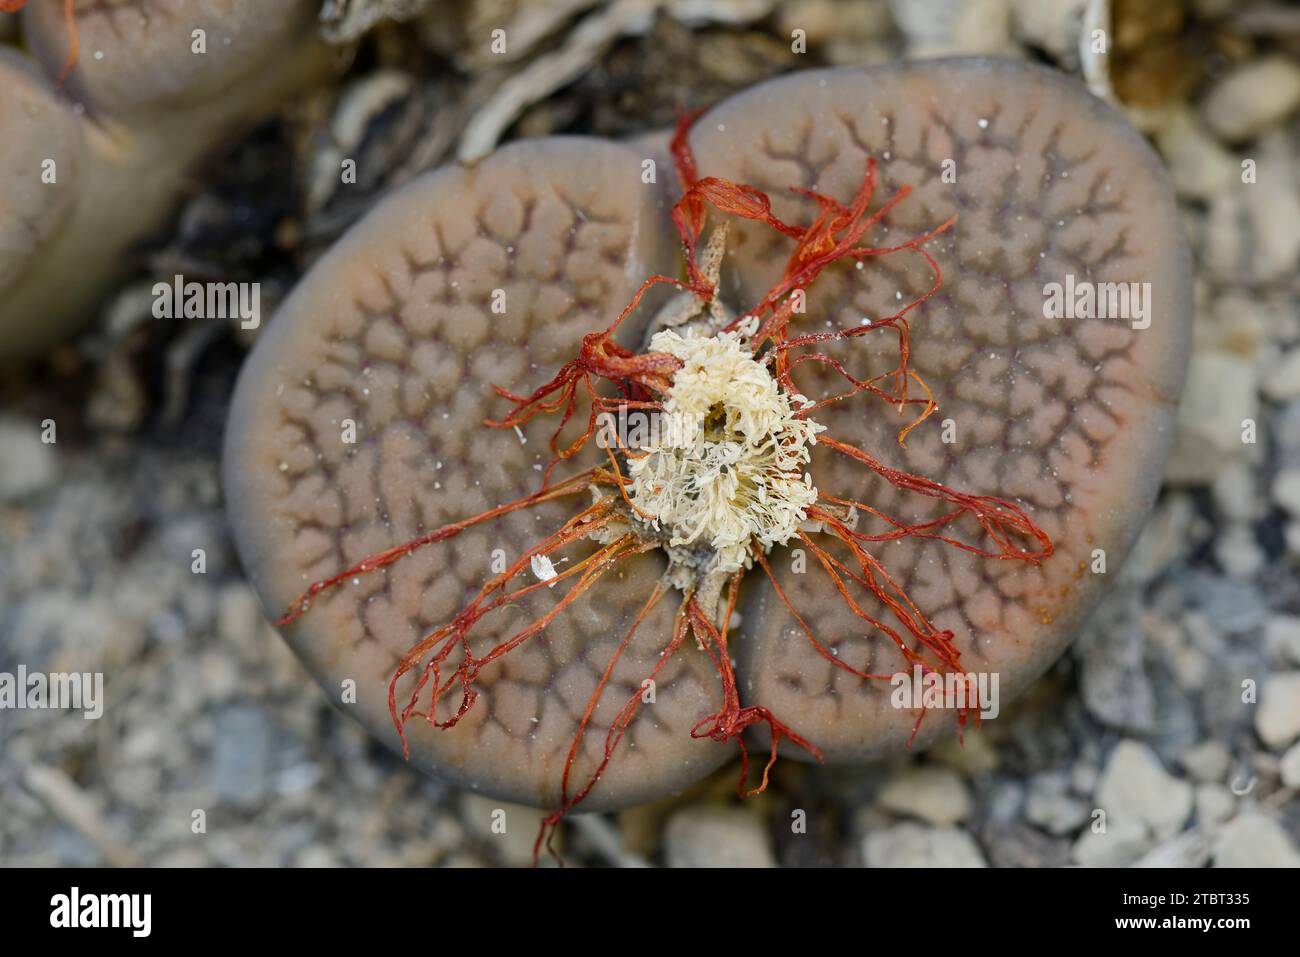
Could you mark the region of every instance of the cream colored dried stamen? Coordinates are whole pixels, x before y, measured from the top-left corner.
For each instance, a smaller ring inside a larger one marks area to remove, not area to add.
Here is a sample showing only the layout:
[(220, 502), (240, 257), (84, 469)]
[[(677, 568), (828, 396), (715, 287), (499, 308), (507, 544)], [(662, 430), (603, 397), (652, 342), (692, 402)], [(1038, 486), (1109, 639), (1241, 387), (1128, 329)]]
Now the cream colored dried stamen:
[(668, 353), (683, 361), (662, 409), (672, 427), (659, 430), (653, 443), (629, 460), (630, 499), (654, 530), (668, 534), (670, 546), (708, 545), (715, 553), (704, 572), (726, 574), (752, 563), (751, 542), (766, 551), (795, 537), (818, 493), (805, 469), (822, 425), (795, 414), (812, 403), (783, 391), (765, 366), (756, 360), (741, 335), (726, 333), (708, 337), (666, 329), (653, 336), (650, 350)]

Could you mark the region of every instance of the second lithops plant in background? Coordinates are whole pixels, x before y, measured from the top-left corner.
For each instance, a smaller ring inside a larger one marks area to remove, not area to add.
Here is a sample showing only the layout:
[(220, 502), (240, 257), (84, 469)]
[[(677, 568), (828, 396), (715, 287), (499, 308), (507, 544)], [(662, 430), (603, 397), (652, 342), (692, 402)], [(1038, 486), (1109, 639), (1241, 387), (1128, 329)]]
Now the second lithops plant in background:
[(331, 60), (315, 31), (313, 0), (188, 0), (180, 4), (149, 0), (113, 5), (30, 0), (21, 5), (23, 36), (32, 58), (11, 49), (0, 49), (0, 172), (0, 361), (30, 358), (88, 322), (111, 284), (129, 270), (132, 248), (164, 224), (202, 165), (224, 144), (280, 108), (286, 97), (328, 74)]
[[(351, 683), (361, 720), (424, 767), (470, 788), (554, 810), (615, 808), (677, 790), (716, 767), (750, 733), (830, 761), (874, 758), (997, 712), (1058, 656), (1127, 551), (1156, 492), (1186, 361), (1191, 321), (1190, 260), (1158, 160), (1122, 118), (1059, 75), (1018, 62), (976, 59), (800, 74), (765, 84), (716, 107), (680, 135), (674, 151), (683, 194), (672, 207), (642, 156), (624, 147), (573, 138), (515, 143), (474, 167), (438, 170), (389, 197), (313, 268), (256, 347), (235, 395), (224, 466), (233, 524), (249, 574), (290, 641), (331, 694)], [(670, 433), (632, 435), (613, 426), (642, 413)]]

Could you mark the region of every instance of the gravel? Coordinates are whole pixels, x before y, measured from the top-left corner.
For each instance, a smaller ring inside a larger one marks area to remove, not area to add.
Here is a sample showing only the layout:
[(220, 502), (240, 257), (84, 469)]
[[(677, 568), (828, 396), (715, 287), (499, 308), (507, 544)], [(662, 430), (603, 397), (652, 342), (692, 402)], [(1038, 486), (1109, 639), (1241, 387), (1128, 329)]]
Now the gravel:
[(215, 744), (213, 749), (211, 773), (214, 793), (218, 800), (242, 808), (256, 807), (266, 798), (270, 785), (271, 752), (273, 732), (265, 712), (259, 707), (235, 706), (218, 712), (215, 724)]
[(1204, 782), (1222, 781), (1226, 776), (1231, 760), (1231, 755), (1226, 745), (1219, 740), (1210, 740), (1198, 744), (1183, 751), (1179, 758), (1180, 763), (1196, 780)]
[(1125, 739), (1116, 746), (1104, 771), (1096, 792), (1097, 803), (1106, 813), (1108, 822), (1130, 821), (1140, 823), (1155, 841), (1166, 839), (1178, 831), (1191, 813), (1193, 801), (1192, 785), (1173, 776), (1166, 771), (1154, 751), (1138, 741)]
[(967, 819), (971, 812), (971, 799), (964, 781), (961, 776), (950, 769), (919, 767), (907, 770), (889, 780), (878, 796), (879, 805), (892, 813), (917, 818), (925, 822), (943, 827), (950, 826)]
[(1071, 850), (1071, 856), (1075, 863), (1087, 867), (1122, 867), (1136, 863), (1154, 844), (1147, 828), (1138, 820), (1131, 818), (1121, 818), (1113, 822), (1095, 820), (1074, 844)]
[(1300, 788), (1300, 744), (1295, 744), (1290, 747), (1279, 762), (1279, 772), (1283, 785), (1289, 788)]
[(1203, 103), (1204, 119), (1211, 130), (1226, 141), (1240, 141), (1256, 135), (1284, 118), (1300, 105), (1300, 67), (1293, 61), (1280, 55), (1266, 57), (1236, 68), (1214, 86)]
[(1268, 398), (1279, 402), (1300, 398), (1300, 347), (1290, 349), (1283, 354), (1267, 375), (1264, 381), (1263, 391)]
[(870, 833), (862, 841), (862, 858), (867, 867), (914, 867), (979, 868), (988, 866), (977, 844), (967, 832), (954, 828), (929, 827), (913, 823), (903, 823)]
[(1274, 615), (1266, 624), (1263, 634), (1265, 648), (1279, 659), (1292, 664), (1300, 665), (1300, 616), (1288, 615)]
[(761, 818), (747, 808), (713, 807), (687, 807), (675, 813), (668, 822), (665, 834), (665, 857), (669, 867), (727, 867), (768, 868), (776, 865), (770, 841)]
[(1182, 196), (1204, 201), (1211, 200), (1218, 195), (1238, 176), (1239, 167), (1235, 157), (1210, 134), (1192, 111), (1183, 109), (1176, 112), (1155, 138), (1162, 154), (1167, 158), (1168, 170), (1175, 187)]
[(1300, 868), (1300, 854), (1287, 831), (1272, 817), (1257, 811), (1249, 811), (1239, 815), (1220, 829), (1214, 842), (1213, 857), (1214, 866), (1232, 868)]
[(1219, 784), (1201, 784), (1196, 787), (1195, 800), (1196, 822), (1202, 830), (1212, 830), (1231, 816), (1236, 807), (1236, 799), (1228, 788)]
[(1048, 774), (1035, 777), (1031, 783), (1024, 810), (1026, 820), (1052, 835), (1061, 836), (1077, 832), (1088, 819), (1091, 809), (1085, 801), (1067, 793), (1068, 782), (1064, 776), (1059, 774)]
[(1255, 728), (1261, 739), (1273, 750), (1279, 750), (1300, 736), (1300, 671), (1291, 671), (1269, 676), (1260, 689), (1260, 697), (1255, 719)]
[(0, 448), (5, 451), (0, 457), (0, 503), (19, 500), (46, 487), (56, 479), (58, 467), (54, 445), (42, 441), (40, 423), (7, 414), (0, 414)]
[(1289, 469), (1278, 474), (1273, 483), (1272, 490), (1272, 498), (1278, 505), (1288, 513), (1295, 516), (1300, 516), (1300, 469)]
[(1177, 438), (1168, 471), (1171, 480), (1191, 484), (1210, 484), (1229, 464), (1247, 457), (1250, 445), (1243, 442), (1243, 424), (1249, 420), (1257, 422), (1259, 409), (1257, 371), (1253, 363), (1236, 355), (1217, 350), (1194, 353), (1189, 367), (1187, 384), (1179, 414)]

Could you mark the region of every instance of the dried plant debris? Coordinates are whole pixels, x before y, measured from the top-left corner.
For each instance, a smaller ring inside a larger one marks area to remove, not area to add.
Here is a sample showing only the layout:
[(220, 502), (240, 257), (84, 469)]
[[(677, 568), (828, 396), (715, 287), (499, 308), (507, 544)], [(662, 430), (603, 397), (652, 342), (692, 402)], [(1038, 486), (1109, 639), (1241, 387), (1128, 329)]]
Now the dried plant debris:
[(429, 9), (434, 0), (325, 0), (320, 15), (322, 33), (329, 42), (337, 44), (352, 43), (378, 24), (385, 21), (402, 22), (414, 19)]

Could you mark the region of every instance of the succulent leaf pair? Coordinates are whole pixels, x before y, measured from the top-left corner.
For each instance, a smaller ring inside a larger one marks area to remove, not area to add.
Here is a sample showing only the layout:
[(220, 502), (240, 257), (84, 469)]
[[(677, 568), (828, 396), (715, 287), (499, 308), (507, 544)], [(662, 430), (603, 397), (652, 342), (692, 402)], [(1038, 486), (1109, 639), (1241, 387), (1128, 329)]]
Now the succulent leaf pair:
[[(897, 584), (938, 627), (951, 631), (965, 671), (998, 675), (1003, 706), (1056, 659), (1125, 556), (1157, 491), (1187, 359), (1192, 306), (1190, 257), (1160, 162), (1135, 130), (1065, 76), (1016, 61), (957, 59), (797, 74), (771, 81), (718, 105), (696, 122), (689, 141), (700, 174), (751, 184), (768, 195), (780, 221), (807, 224), (818, 214), (810, 190), (849, 202), (874, 156), (884, 194), (915, 188), (875, 224), (870, 244), (884, 248), (957, 216), (956, 225), (926, 248), (942, 268), (943, 286), (913, 311), (908, 349), (940, 410), (898, 443), (910, 412), (857, 400), (828, 404), (817, 413), (830, 436), (865, 451), (887, 470), (925, 475), (943, 486), (1017, 502), (1052, 539), (1055, 554), (1039, 564), (989, 559), (980, 525), (955, 548), (940, 529), (948, 502), (870, 471), (821, 443), (808, 466), (819, 487), (932, 533), (890, 537), (887, 525), (871, 548)], [(507, 430), (481, 427), (509, 409), (498, 391), (529, 396), (579, 350), (583, 336), (609, 326), (649, 275), (679, 271), (668, 169), (648, 182), (640, 150), (594, 139), (564, 137), (512, 143), (476, 165), (435, 170), (385, 199), (313, 267), (256, 344), (234, 396), (225, 457), (225, 484), (237, 542), (250, 576), (273, 617), (306, 588), (373, 554), (539, 489), (555, 422), (541, 417)], [(412, 762), (468, 788), (541, 807), (562, 807), (566, 766), (581, 780), (603, 766), (608, 732), (639, 693), (643, 702), (583, 806), (590, 811), (642, 802), (685, 787), (725, 761), (733, 750), (692, 730), (722, 706), (717, 667), (694, 645), (660, 660), (674, 633), (674, 602), (654, 603), (621, 654), (615, 654), (666, 570), (662, 553), (629, 555), (537, 635), (475, 673), (476, 701), (451, 728), (415, 721), (405, 726)], [(820, 562), (794, 542), (767, 555), (773, 574), (746, 579), (730, 641), (741, 704), (765, 706), (831, 761), (866, 760), (903, 749), (915, 731), (917, 708), (897, 706), (891, 681), (864, 681), (830, 659), (882, 676), (908, 673), (909, 661), (886, 632), (863, 621), (889, 619), (887, 603), (864, 599), (857, 615)], [(357, 702), (344, 706), (380, 738), (396, 745), (387, 685), (410, 647), (455, 616), (482, 584), (574, 514), (571, 503), (551, 501), (476, 525), (325, 593), (283, 633), (332, 697), (351, 678)], [(807, 288), (801, 333), (867, 325), (926, 293), (934, 274), (922, 256), (883, 256), (833, 264)], [(779, 279), (795, 240), (763, 222), (731, 221), (720, 295), (738, 315)], [(1076, 283), (1150, 283), (1145, 318), (1045, 310), (1047, 287), (1072, 275)], [(468, 640), (476, 655), (555, 609), (567, 589), (539, 587), (484, 620)], [(894, 335), (826, 342), (823, 352), (862, 378), (894, 368), (900, 343)], [(808, 363), (796, 372), (800, 392), (815, 400), (844, 390), (833, 364)], [(641, 349), (650, 308), (620, 327), (622, 347)], [(953, 732), (951, 713), (922, 723), (918, 745)], [(583, 542), (564, 554), (576, 563), (599, 546)], [(588, 729), (569, 760), (577, 727)]]

